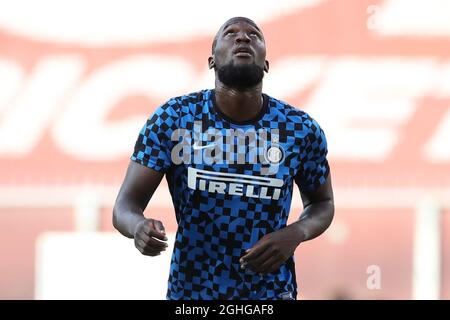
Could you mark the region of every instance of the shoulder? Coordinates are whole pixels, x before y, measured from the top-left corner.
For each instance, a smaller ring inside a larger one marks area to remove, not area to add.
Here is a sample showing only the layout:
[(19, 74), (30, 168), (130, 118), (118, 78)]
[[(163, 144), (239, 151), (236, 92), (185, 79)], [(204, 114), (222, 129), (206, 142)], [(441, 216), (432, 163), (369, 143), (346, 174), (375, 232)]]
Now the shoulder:
[(198, 91), (174, 97), (168, 100), (167, 103), (172, 105), (176, 105), (179, 107), (200, 104), (209, 99), (209, 97), (211, 93), (211, 89), (206, 89), (204, 90)]
[(191, 113), (202, 106), (204, 101), (208, 99), (211, 90), (205, 90), (207, 89), (182, 95), (173, 97), (169, 99), (157, 108), (153, 116), (156, 117), (180, 117), (184, 113)]
[(275, 113), (284, 118), (283, 120), (287, 122), (292, 122), (296, 124), (296, 127), (298, 127), (302, 130), (310, 131), (314, 132), (321, 129), (318, 122), (306, 112), (286, 102), (268, 95), (265, 95), (268, 97), (269, 105), (271, 112)]

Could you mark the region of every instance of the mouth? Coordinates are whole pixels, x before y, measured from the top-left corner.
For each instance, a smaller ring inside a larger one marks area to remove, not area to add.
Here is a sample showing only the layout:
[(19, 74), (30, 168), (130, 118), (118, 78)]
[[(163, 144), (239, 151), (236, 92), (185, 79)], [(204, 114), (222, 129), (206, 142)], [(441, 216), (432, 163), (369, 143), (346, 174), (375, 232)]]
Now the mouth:
[(253, 51), (248, 47), (237, 47), (233, 52), (234, 55), (238, 57), (246, 57), (244, 58), (252, 57), (253, 55)]

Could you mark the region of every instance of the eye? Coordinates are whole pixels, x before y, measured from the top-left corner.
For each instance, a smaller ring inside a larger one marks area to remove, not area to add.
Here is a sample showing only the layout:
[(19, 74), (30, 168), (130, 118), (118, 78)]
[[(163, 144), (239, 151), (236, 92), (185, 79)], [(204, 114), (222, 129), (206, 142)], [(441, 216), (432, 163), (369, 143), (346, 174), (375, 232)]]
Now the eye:
[(251, 31), (250, 34), (250, 35), (254, 37), (261, 38), (260, 34), (259, 33), (255, 31)]
[(230, 35), (235, 34), (235, 31), (233, 30), (228, 30), (224, 33), (225, 37), (226, 35)]

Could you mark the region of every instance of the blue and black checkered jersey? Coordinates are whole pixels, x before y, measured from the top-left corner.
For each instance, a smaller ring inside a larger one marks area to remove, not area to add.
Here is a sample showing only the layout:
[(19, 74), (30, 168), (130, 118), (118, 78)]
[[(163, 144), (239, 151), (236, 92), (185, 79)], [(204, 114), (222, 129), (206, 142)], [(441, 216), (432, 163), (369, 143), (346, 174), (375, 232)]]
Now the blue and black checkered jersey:
[(308, 114), (266, 94), (262, 94), (263, 102), (261, 110), (253, 119), (243, 122), (236, 122), (226, 116), (215, 104), (214, 90), (209, 89), (171, 99), (159, 107), (149, 118), (139, 134), (131, 160), (154, 170), (165, 173), (174, 206), (178, 227), (172, 256), (168, 282), (167, 299), (250, 299), (254, 300), (275, 299), (296, 299), (297, 289), (294, 260), (293, 255), (275, 272), (260, 276), (247, 268), (241, 269), (239, 259), (265, 235), (285, 227), (288, 219), (294, 182), (305, 192), (313, 191), (325, 182), (329, 173), (326, 138), (322, 129)]

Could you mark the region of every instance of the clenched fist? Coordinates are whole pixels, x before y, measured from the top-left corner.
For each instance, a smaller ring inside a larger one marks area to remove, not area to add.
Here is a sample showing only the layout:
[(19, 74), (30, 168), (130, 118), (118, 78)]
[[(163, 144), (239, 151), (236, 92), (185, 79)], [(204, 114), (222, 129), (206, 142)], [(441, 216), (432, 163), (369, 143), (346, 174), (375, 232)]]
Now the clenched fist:
[(164, 228), (162, 222), (157, 220), (151, 219), (144, 219), (137, 224), (134, 233), (134, 242), (137, 249), (144, 255), (153, 256), (157, 256), (168, 247), (167, 242), (166, 244), (167, 239)]

